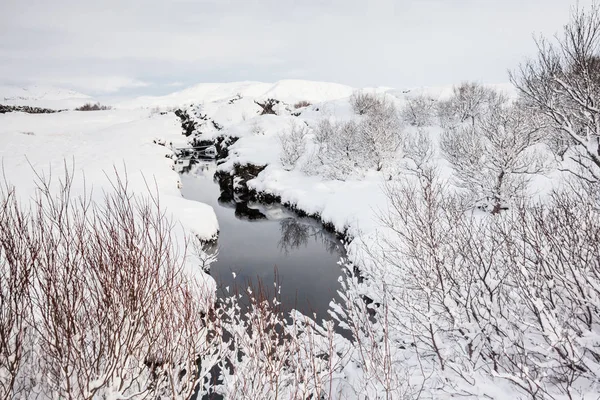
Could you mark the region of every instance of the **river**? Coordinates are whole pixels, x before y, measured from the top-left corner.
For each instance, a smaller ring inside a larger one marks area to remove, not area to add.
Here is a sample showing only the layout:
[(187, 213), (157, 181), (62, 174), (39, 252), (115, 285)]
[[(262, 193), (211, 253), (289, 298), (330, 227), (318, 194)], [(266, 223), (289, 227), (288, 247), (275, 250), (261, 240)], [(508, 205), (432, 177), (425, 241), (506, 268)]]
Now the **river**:
[(269, 205), (247, 202), (237, 198), (223, 202), (218, 184), (213, 181), (216, 164), (212, 161), (200, 161), (190, 168), (184, 168), (187, 172), (181, 174), (182, 196), (208, 204), (214, 208), (220, 226), (217, 261), (212, 264), (210, 272), (222, 290), (227, 287), (231, 292), (236, 286), (240, 292), (251, 284), (255, 289), (261, 280), (265, 288), (273, 288), (275, 280), (279, 281), (281, 307), (284, 312), (294, 309), (319, 320), (329, 318), (327, 311), (331, 300), (337, 297), (342, 269), (337, 263), (344, 254), (343, 246), (333, 234), (326, 231), (320, 222), (313, 219), (300, 217), (279, 204)]

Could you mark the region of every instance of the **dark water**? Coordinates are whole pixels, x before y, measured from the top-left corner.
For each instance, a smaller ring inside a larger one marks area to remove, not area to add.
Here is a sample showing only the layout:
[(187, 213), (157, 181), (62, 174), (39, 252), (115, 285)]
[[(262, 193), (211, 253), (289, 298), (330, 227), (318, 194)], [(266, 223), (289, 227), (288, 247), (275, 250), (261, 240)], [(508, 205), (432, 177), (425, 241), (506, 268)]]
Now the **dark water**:
[(255, 287), (260, 279), (272, 294), (276, 278), (280, 285), (282, 308), (285, 312), (294, 308), (309, 316), (316, 314), (317, 320), (328, 318), (327, 310), (332, 299), (337, 297), (337, 291), (340, 287), (339, 278), (343, 274), (338, 262), (343, 255), (343, 246), (333, 235), (325, 231), (319, 222), (309, 218), (301, 218), (279, 205), (252, 204), (236, 199), (225, 202), (218, 200), (221, 194), (217, 183), (212, 180), (216, 167), (214, 162), (206, 161), (195, 165), (186, 173), (181, 175), (182, 194), (186, 198), (210, 204), (215, 210), (220, 226), (217, 261), (211, 265), (211, 274), (222, 288), (229, 287), (231, 291), (236, 285), (240, 292), (251, 284)]

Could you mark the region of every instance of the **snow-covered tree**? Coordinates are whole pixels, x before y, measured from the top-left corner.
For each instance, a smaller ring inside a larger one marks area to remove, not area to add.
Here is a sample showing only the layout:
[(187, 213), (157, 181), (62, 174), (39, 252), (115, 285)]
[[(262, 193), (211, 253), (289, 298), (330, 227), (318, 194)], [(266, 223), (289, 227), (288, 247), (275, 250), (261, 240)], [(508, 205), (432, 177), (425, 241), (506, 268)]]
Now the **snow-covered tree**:
[(542, 139), (542, 128), (532, 115), (519, 105), (505, 105), (492, 109), (478, 120), (475, 125), (446, 130), (442, 137), (441, 146), (445, 157), (453, 166), (457, 185), (470, 192), (474, 203), (495, 213), (506, 207), (508, 201), (527, 187), (532, 175), (541, 173), (545, 167), (543, 157), (534, 147)]
[(436, 115), (436, 100), (427, 96), (419, 95), (421, 96), (415, 96), (407, 97), (405, 105), (401, 112), (402, 119), (407, 123), (414, 126), (421, 127), (431, 125)]
[(526, 62), (516, 71), (511, 74), (511, 81), (519, 90), (526, 104), (545, 118), (545, 123), (552, 127), (554, 132), (559, 134), (562, 139), (556, 148), (572, 162), (564, 167), (571, 172), (589, 181), (596, 182), (600, 180), (600, 21), (600, 10), (597, 5), (587, 10), (583, 9), (575, 10), (569, 23), (565, 26), (562, 34), (553, 42), (540, 38), (536, 41), (538, 49), (537, 59)]
[(285, 169), (293, 169), (299, 160), (305, 152), (306, 146), (305, 138), (308, 133), (308, 127), (303, 124), (292, 123), (289, 129), (279, 134), (279, 140), (281, 147), (281, 151), (280, 160)]
[(454, 86), (452, 96), (448, 99), (437, 102), (438, 116), (442, 127), (447, 128), (453, 128), (465, 122), (469, 122), (474, 126), (477, 119), (486, 113), (486, 111), (505, 101), (503, 96), (494, 91), (489, 89), (478, 83), (474, 82), (465, 82), (457, 86)]
[(354, 91), (349, 100), (353, 110), (356, 114), (360, 115), (364, 115), (376, 108), (380, 108), (384, 100), (382, 96), (381, 96), (376, 93), (372, 93), (365, 91)]
[(381, 98), (371, 105), (367, 112), (356, 120), (333, 122), (328, 119), (320, 121), (314, 129), (314, 141), (317, 147), (315, 152), (316, 166), (312, 165), (308, 173), (319, 171), (327, 176), (338, 179), (345, 179), (354, 173), (360, 173), (365, 170), (372, 169), (380, 171), (391, 163), (397, 155), (403, 143), (403, 135), (401, 122), (396, 108), (393, 103), (385, 98)]
[(402, 131), (402, 127), (398, 112), (396, 108), (392, 102), (384, 98), (377, 106), (371, 108), (359, 123), (358, 128), (360, 133), (361, 145), (365, 147), (366, 154), (369, 162), (377, 171), (381, 171), (387, 164), (395, 158), (403, 142)]

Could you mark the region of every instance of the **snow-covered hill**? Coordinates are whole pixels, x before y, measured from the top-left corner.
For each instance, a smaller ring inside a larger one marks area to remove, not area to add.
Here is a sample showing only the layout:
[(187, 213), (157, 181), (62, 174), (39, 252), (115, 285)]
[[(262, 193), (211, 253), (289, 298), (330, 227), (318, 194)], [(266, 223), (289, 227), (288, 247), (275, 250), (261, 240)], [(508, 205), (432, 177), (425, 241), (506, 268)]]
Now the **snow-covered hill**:
[(354, 90), (352, 87), (335, 83), (295, 80), (282, 80), (275, 83), (266, 83), (249, 81), (228, 83), (202, 83), (186, 89), (164, 96), (144, 96), (116, 104), (116, 108), (165, 107), (173, 107), (193, 103), (205, 103), (234, 98), (238, 95), (245, 97), (249, 97), (261, 99), (268, 98), (274, 98), (289, 103), (305, 100), (314, 103), (338, 99), (350, 96)]
[(6, 86), (0, 86), (0, 104), (10, 105), (38, 107), (56, 109), (71, 109), (82, 105), (87, 102), (93, 101), (92, 97), (69, 89), (50, 86), (45, 86), (33, 85), (28, 87)]

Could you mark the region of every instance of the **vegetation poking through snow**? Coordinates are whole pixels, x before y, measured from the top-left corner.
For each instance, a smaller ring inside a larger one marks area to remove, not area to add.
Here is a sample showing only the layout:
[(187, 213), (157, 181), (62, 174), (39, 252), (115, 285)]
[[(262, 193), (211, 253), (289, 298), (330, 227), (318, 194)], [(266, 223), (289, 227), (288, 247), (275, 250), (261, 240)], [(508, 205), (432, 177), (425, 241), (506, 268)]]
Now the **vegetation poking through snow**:
[(294, 104), (294, 109), (304, 108), (310, 106), (311, 104), (313, 104), (306, 100), (301, 100), (303, 101), (299, 101)]
[(262, 102), (256, 101), (253, 102), (261, 107), (262, 111), (261, 110), (260, 115), (272, 114), (276, 115), (277, 114), (274, 108), (274, 107), (280, 103), (280, 101), (275, 99), (270, 98)]
[(292, 123), (290, 129), (286, 132), (282, 132), (279, 136), (281, 148), (281, 153), (280, 160), (284, 168), (289, 169), (294, 168), (299, 160), (305, 154), (306, 144), (305, 139), (308, 133), (308, 128), (303, 124), (298, 124)]
[(350, 103), (355, 113), (359, 115), (364, 115), (374, 109), (381, 108), (382, 104), (383, 98), (374, 93), (370, 93), (366, 91), (355, 91), (350, 98)]
[(545, 171), (547, 164), (544, 154), (534, 148), (543, 138), (543, 127), (535, 116), (523, 108), (519, 102), (513, 105), (504, 104), (498, 105), (479, 118), (473, 126), (469, 125), (454, 129), (446, 129), (441, 140), (441, 147), (445, 157), (453, 165), (457, 186), (468, 191), (468, 195), (474, 205), (495, 213), (508, 206), (509, 201), (525, 191), (531, 178)]
[(41, 114), (54, 113), (59, 112), (65, 110), (54, 110), (46, 108), (26, 106), (4, 105), (0, 104), (0, 114), (3, 114), (11, 112), (22, 112), (32, 114)]
[(432, 97), (420, 95), (422, 96), (407, 97), (405, 105), (401, 112), (402, 118), (405, 122), (413, 126), (421, 127), (433, 125), (435, 121), (437, 101)]
[[(332, 320), (318, 322), (297, 313), (281, 314), (277, 285), (225, 290), (216, 307), (184, 268), (184, 254), (176, 254), (169, 233), (172, 225), (161, 211), (159, 199), (133, 197), (119, 179), (102, 204), (91, 203), (85, 196), (76, 201), (69, 196), (69, 177), (56, 195), (42, 177), (33, 203), (25, 205), (8, 184), (0, 195), (0, 398), (34, 395), (44, 398), (190, 398), (193, 394), (256, 399), (325, 399), (512, 398), (549, 399), (596, 398), (600, 388), (600, 207), (600, 72), (600, 9), (578, 10), (555, 44), (539, 39), (538, 58), (521, 66), (511, 77), (519, 92), (519, 99), (508, 99), (499, 91), (471, 81), (455, 86), (449, 97), (434, 101), (425, 94), (397, 99), (389, 93), (356, 92), (347, 100), (319, 104), (293, 117), (272, 98), (262, 103), (242, 97), (202, 106), (191, 113), (177, 110), (185, 133), (197, 143), (220, 141), (226, 150), (229, 138), (240, 138), (223, 158), (216, 176), (226, 195), (264, 196), (316, 214), (338, 230), (349, 227), (348, 255), (358, 264), (345, 260), (340, 300), (331, 305)], [(223, 104), (247, 115), (218, 114)]]
[(526, 62), (511, 74), (511, 81), (519, 89), (525, 105), (538, 113), (552, 130), (555, 148), (565, 157), (572, 161), (571, 166), (566, 168), (572, 173), (592, 182), (600, 182), (600, 126), (598, 115), (600, 111), (600, 74), (599, 70), (600, 62), (600, 12), (597, 4), (588, 10), (580, 9), (574, 14), (570, 23), (565, 26), (562, 35), (557, 37), (556, 44), (543, 38), (537, 41), (538, 51), (537, 59)]
[(197, 124), (190, 116), (186, 110), (178, 109), (173, 113), (181, 120), (181, 124), (183, 131), (184, 136), (192, 136), (197, 129)]
[(93, 111), (108, 110), (112, 109), (112, 107), (100, 104), (99, 102), (95, 103), (86, 103), (83, 105), (74, 109), (77, 111)]

